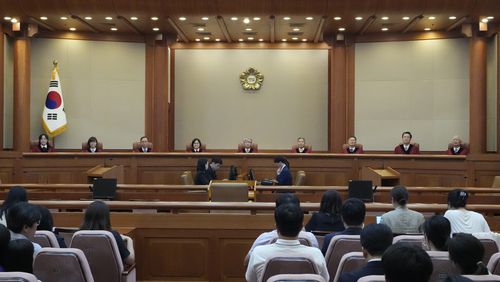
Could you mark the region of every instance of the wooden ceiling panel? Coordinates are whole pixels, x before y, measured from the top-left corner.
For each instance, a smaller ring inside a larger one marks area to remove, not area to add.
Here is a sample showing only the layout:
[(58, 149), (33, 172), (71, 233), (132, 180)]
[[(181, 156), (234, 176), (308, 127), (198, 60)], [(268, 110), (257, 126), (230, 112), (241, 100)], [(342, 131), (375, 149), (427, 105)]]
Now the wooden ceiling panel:
[(28, 15), (37, 18), (41, 16), (52, 17), (58, 17), (64, 16), (69, 17), (70, 15), (69, 11), (64, 1), (52, 0), (36, 1), (38, 0), (18, 0), (19, 4), (22, 8), (26, 15)]
[(214, 0), (215, 4), (216, 2), (217, 11), (221, 16), (228, 17), (234, 17), (250, 16), (252, 17), (260, 15), (265, 15), (269, 16), (272, 12), (272, 1), (259, 1), (237, 0)]
[(66, 2), (68, 9), (71, 14), (81, 16), (82, 18), (89, 15), (96, 17), (100, 16), (104, 18), (105, 16), (109, 16), (116, 17), (117, 14), (114, 5), (113, 0), (88, 0), (84, 1), (78, 0), (63, 0)]
[(199, 17), (194, 17), (192, 18), (187, 18), (187, 20), (181, 21), (177, 19), (173, 19), (176, 24), (182, 31), (187, 37), (191, 41), (196, 42), (196, 38), (197, 39), (204, 42), (212, 42), (216, 39), (220, 39), (221, 41), (225, 41), (224, 36), (218, 25), (216, 17), (211, 17), (207, 20), (203, 20)]
[[(225, 23), (227, 27), (229, 33), (231, 37), (234, 41), (238, 41), (240, 38), (246, 41), (258, 41), (260, 38), (267, 43), (270, 39), (270, 31), (271, 21), (269, 16), (258, 15), (248, 16), (242, 15), (236, 20), (232, 20), (231, 17), (223, 17)], [(246, 18), (250, 19), (247, 25), (242, 21)], [(261, 20), (254, 20), (253, 17), (259, 17)]]
[(321, 16), (317, 15), (314, 15), (312, 20), (308, 20), (303, 16), (292, 16), (290, 20), (284, 20), (284, 16), (281, 15), (276, 17), (275, 25), (276, 37), (277, 42), (283, 39), (287, 39), (288, 42), (301, 41), (302, 39), (306, 39), (310, 42), (313, 41), (321, 19)]
[(117, 12), (126, 14), (131, 13), (138, 13), (139, 16), (149, 17), (155, 14), (160, 15), (165, 17), (169, 16), (173, 17), (184, 16), (213, 16), (217, 15), (216, 5), (214, 5), (214, 1), (200, 0), (149, 0), (145, 1), (137, 0), (113, 0)]
[(330, 18), (337, 16), (345, 18), (352, 17), (361, 16), (366, 18), (376, 13), (378, 5), (380, 0), (359, 0), (353, 1), (337, 0), (328, 1), (327, 11), (326, 15)]
[(14, 17), (18, 18), (22, 16), (25, 14), (18, 1), (6, 0), (0, 0), (0, 20), (3, 20), (4, 17)]
[(301, 15), (310, 16), (319, 14), (322, 15), (324, 14), (328, 6), (328, 0), (316, 0), (312, 1), (302, 0), (272, 0), (272, 9), (271, 14), (276, 15), (293, 16), (297, 15)]

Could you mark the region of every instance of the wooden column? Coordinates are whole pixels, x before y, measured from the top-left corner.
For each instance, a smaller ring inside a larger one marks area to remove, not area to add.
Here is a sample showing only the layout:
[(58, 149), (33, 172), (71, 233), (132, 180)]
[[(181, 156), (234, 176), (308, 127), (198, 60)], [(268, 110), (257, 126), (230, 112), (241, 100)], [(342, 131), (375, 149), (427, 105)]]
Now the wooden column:
[(4, 40), (3, 25), (0, 24), (0, 151), (3, 150), (4, 146), (4, 44), (5, 44)]
[(487, 49), (487, 39), (484, 37), (480, 37), (475, 34), (470, 40), (470, 67), (469, 71), (470, 75), (470, 94), (469, 92), (470, 114), (469, 116), (470, 120), (469, 130), (470, 136), (470, 152), (477, 154), (486, 152), (486, 110), (487, 78), (486, 73), (487, 67), (486, 63)]
[(14, 149), (18, 151), (29, 151), (30, 131), (30, 38), (23, 36), (14, 39), (14, 83), (13, 87), (14, 93), (14, 116), (13, 145)]
[(329, 94), (329, 152), (341, 152), (342, 145), (344, 144), (349, 136), (354, 134), (354, 46), (347, 44), (334, 42), (329, 52), (329, 73), (330, 77)]
[[(496, 150), (497, 154), (500, 154), (500, 31), (496, 33), (497, 35), (497, 87), (497, 119), (497, 148)], [(500, 30), (500, 24), (499, 26), (497, 26), (498, 30)]]

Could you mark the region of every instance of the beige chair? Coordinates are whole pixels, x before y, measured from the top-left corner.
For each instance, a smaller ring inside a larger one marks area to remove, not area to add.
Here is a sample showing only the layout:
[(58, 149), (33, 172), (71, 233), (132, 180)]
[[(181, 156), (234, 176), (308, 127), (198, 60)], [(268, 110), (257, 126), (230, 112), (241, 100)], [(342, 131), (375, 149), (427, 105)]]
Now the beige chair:
[(32, 274), (23, 272), (0, 272), (0, 281), (5, 282), (36, 282), (38, 281), (37, 277)]
[(487, 282), (494, 281), (499, 282), (500, 280), (500, 276), (491, 274), (487, 275), (461, 275), (464, 277), (468, 278), (473, 281), (476, 282)]
[[(83, 152), (87, 152), (89, 150), (89, 146), (88, 146), (87, 142), (82, 142), (82, 150)], [(103, 150), (103, 144), (102, 142), (98, 142), (96, 147), (97, 149), (97, 151), (102, 152)]]
[(385, 276), (383, 275), (369, 275), (371, 276), (366, 276), (359, 279), (358, 278), (358, 282), (385, 282)]
[(400, 235), (393, 238), (393, 244), (398, 243), (405, 243), (417, 246), (422, 248), (423, 247), (424, 239), (424, 235)]
[(500, 252), (492, 255), (487, 265), (489, 272), (496, 275), (500, 275)]
[(81, 250), (72, 248), (42, 248), (42, 250), (36, 255), (33, 266), (34, 275), (42, 281), (59, 282), (92, 282), (94, 281), (89, 264), (84, 254)]
[(359, 235), (338, 235), (333, 237), (325, 255), (325, 258), (331, 282), (334, 279), (341, 260), (344, 255), (350, 252), (361, 252), (362, 250)]
[(500, 176), (495, 176), (493, 181), (492, 188), (500, 188)]
[(367, 263), (366, 259), (364, 257), (362, 252), (350, 252), (344, 255), (343, 255), (341, 259), (338, 267), (337, 272), (333, 280), (335, 282), (339, 281), (341, 274), (345, 272), (352, 272), (361, 268), (365, 266)]
[(191, 171), (184, 171), (180, 177), (181, 177), (181, 180), (184, 185), (194, 185), (194, 180)]
[(248, 184), (241, 182), (230, 182), (224, 183), (219, 182), (215, 183), (210, 183), (209, 187), (209, 191), (211, 196), (211, 202), (248, 202)]
[(283, 282), (287, 281), (294, 282), (292, 281), (302, 282), (306, 282), (304, 281), (311, 282), (327, 282), (323, 277), (317, 274), (278, 274), (280, 275), (275, 275), (269, 278), (266, 282)]
[(37, 230), (34, 237), (34, 242), (39, 244), (40, 246), (44, 248), (48, 247), (53, 248), (58, 248), (60, 247), (56, 237), (54, 233), (49, 231), (41, 230)]
[(499, 249), (497, 244), (495, 240), (487, 238), (478, 238), (481, 243), (483, 244), (484, 248), (485, 251), (484, 256), (482, 261), (486, 263), (489, 262), (491, 257), (495, 254), (499, 252)]
[(135, 264), (126, 269), (125, 268), (120, 255), (115, 239), (111, 232), (99, 230), (83, 230), (75, 233), (72, 239), (71, 247), (80, 249), (85, 253), (94, 277), (96, 281), (117, 282), (136, 281), (136, 275)]
[[(142, 142), (135, 142), (132, 144), (132, 148), (134, 152), (142, 152), (141, 147), (142, 149)], [(146, 148), (147, 148), (151, 151), (153, 151), (153, 143), (149, 142), (146, 143)]]
[(429, 281), (432, 282), (444, 281), (448, 275), (452, 276), (455, 275), (459, 275), (460, 273), (458, 269), (449, 258), (448, 252), (436, 251), (427, 251), (431, 259), (433, 266), (433, 271)]
[(296, 175), (295, 182), (294, 186), (303, 186), (305, 184), (306, 180), (306, 175), (305, 171), (298, 171)]
[[(357, 148), (356, 154), (357, 153), (364, 153), (363, 145), (359, 143), (357, 143), (353, 146), (356, 148)], [(347, 153), (348, 147), (349, 149), (349, 144), (343, 144), (342, 147), (342, 151)]]
[[(258, 145), (257, 143), (253, 143), (252, 142), (251, 147), (253, 151), (251, 152), (256, 153), (258, 152)], [(238, 146), (238, 152), (244, 152), (244, 145), (243, 143), (239, 143)]]
[(318, 271), (313, 263), (309, 259), (301, 257), (276, 257), (269, 260), (264, 267), (263, 276), (261, 281), (267, 281), (271, 277), (280, 274), (318, 274)]

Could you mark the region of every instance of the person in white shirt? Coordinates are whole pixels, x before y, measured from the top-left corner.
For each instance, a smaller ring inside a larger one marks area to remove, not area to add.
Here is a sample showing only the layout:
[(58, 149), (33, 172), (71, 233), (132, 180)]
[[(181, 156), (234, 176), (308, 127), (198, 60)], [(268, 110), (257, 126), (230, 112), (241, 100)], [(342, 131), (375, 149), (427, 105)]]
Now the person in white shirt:
[(278, 231), (278, 238), (275, 243), (256, 247), (251, 254), (245, 277), (248, 282), (262, 282), (267, 262), (271, 259), (277, 257), (285, 257), (290, 258), (294, 257), (301, 258), (307, 258), (314, 264), (317, 271), (326, 281), (330, 280), (325, 260), (320, 250), (316, 248), (302, 245), (298, 239), (299, 233), (303, 226), (303, 212), (297, 204), (284, 204), (276, 208), (275, 213), (275, 220)]
[(391, 191), (392, 204), (395, 209), (382, 215), (380, 223), (384, 224), (390, 227), (394, 234), (398, 234), (421, 233), (421, 227), (425, 220), (423, 215), (419, 212), (408, 209), (407, 206), (409, 195), (407, 189), (403, 186), (395, 186)]
[(462, 189), (456, 189), (448, 192), (448, 209), (444, 215), (450, 222), (451, 226), (451, 233), (471, 233), (490, 232), (490, 229), (487, 223), (482, 214), (472, 211), (466, 210), (466, 203), (469, 196), (468, 192)]

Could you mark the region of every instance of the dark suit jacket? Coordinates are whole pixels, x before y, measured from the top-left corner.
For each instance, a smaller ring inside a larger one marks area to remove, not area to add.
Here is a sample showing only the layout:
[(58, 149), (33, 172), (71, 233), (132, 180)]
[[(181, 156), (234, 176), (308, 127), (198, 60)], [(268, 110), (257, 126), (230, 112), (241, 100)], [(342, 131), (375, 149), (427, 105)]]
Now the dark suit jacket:
[(208, 185), (210, 182), (211, 178), (209, 172), (205, 170), (206, 171), (197, 171), (196, 177), (195, 180), (195, 185)]
[(279, 183), (276, 185), (293, 185), (292, 176), (287, 166), (284, 166), (279, 175), (277, 175), (276, 180)]
[(360, 235), (362, 228), (356, 227), (357, 228), (350, 227), (344, 230), (345, 231), (331, 233), (327, 235), (324, 237), (324, 241), (322, 249), (322, 253), (325, 255), (328, 249), (328, 247), (333, 237), (337, 235)]
[(469, 150), (461, 146), (458, 152), (456, 154), (455, 151), (454, 152), (453, 148), (449, 148), (447, 152), (448, 155), (467, 155), (469, 152)]
[(305, 226), (305, 230), (310, 232), (313, 231), (328, 231), (339, 232), (345, 230), (345, 228), (341, 219), (340, 216), (335, 217), (330, 214), (319, 212), (315, 212), (312, 216), (309, 221)]
[[(136, 149), (135, 152), (144, 152), (142, 149), (142, 147), (140, 147)], [(147, 148), (147, 151), (145, 152), (152, 152), (151, 148)]]
[(33, 147), (31, 151), (34, 152), (54, 152), (54, 151), (53, 147), (48, 146), (47, 149), (43, 150), (40, 146), (35, 146), (37, 147)]
[(209, 166), (207, 170), (207, 174), (208, 174), (211, 180), (213, 180), (217, 179), (216, 172)]
[(371, 275), (385, 275), (382, 263), (380, 260), (376, 260), (378, 261), (372, 261), (367, 263), (365, 266), (358, 270), (354, 272), (348, 273), (342, 273), (339, 282), (355, 282), (362, 277), (368, 276)]
[(396, 154), (420, 154), (419, 150), (420, 149), (412, 144), (410, 144), (409, 148), (406, 152), (404, 149), (404, 145), (402, 144), (395, 147), (394, 152)]

